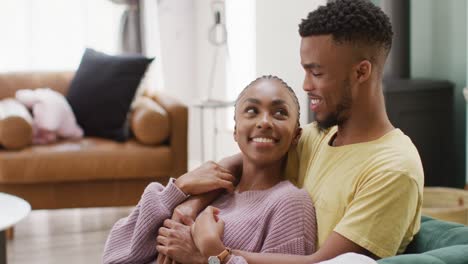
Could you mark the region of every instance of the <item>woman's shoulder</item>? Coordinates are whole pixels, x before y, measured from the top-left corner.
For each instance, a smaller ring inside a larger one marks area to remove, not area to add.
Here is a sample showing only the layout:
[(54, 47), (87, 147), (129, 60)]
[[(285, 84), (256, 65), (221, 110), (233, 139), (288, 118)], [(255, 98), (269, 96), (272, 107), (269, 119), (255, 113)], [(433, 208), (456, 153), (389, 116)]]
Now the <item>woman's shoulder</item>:
[(316, 229), (314, 228), (316, 221), (315, 209), (311, 198), (306, 190), (297, 188), (297, 187), (288, 181), (279, 183), (280, 185), (274, 191), (270, 193), (270, 216), (275, 223), (288, 223), (292, 229), (299, 226), (306, 229), (311, 232)]
[(272, 187), (272, 192), (269, 193), (281, 193), (295, 195), (302, 196), (306, 195), (308, 196), (307, 192), (304, 189), (300, 188), (299, 188), (293, 184), (288, 180), (284, 180), (274, 185), (276, 186)]
[(274, 199), (279, 206), (287, 206), (293, 204), (308, 204), (312, 205), (312, 201), (311, 198), (305, 189), (301, 189), (297, 187), (287, 180), (282, 181), (275, 186), (269, 194), (270, 197)]

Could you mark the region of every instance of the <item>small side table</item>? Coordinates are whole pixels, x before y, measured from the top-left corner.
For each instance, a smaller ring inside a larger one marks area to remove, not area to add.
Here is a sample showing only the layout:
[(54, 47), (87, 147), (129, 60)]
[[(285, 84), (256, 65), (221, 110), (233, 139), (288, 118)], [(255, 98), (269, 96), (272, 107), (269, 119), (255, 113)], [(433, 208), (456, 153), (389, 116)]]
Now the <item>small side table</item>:
[(12, 226), (23, 219), (28, 215), (31, 210), (30, 204), (24, 200), (18, 197), (8, 194), (0, 192), (0, 255), (0, 264), (7, 264), (6, 239), (5, 230)]
[(208, 99), (210, 100), (202, 100), (191, 105), (194, 107), (200, 109), (200, 134), (201, 156), (201, 162), (205, 162), (205, 153), (204, 126), (205, 126), (204, 122), (204, 118), (205, 110), (212, 110), (213, 118), (212, 120), (213, 124), (214, 136), (212, 148), (213, 148), (213, 159), (216, 160), (216, 154), (217, 148), (216, 143), (218, 130), (217, 121), (217, 110), (220, 109), (231, 107), (235, 105), (235, 101), (230, 101), (214, 100)]

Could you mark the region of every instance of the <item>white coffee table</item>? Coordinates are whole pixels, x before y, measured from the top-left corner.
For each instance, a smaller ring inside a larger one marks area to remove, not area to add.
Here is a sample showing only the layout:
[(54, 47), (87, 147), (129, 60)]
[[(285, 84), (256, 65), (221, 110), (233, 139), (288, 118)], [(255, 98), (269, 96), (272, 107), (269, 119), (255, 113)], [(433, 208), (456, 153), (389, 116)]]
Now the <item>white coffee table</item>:
[(12, 226), (27, 216), (31, 210), (30, 204), (24, 200), (18, 197), (8, 194), (0, 192), (0, 264), (6, 264), (6, 245), (5, 230)]

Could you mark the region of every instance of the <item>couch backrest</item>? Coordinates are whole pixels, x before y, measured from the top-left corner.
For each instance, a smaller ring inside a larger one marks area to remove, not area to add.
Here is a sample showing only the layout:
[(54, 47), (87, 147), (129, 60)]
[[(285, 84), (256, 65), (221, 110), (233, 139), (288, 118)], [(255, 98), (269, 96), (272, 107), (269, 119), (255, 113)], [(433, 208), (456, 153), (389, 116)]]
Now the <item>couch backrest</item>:
[(14, 97), (16, 91), (22, 89), (27, 89), (44, 88), (46, 87), (51, 88), (65, 95), (68, 90), (71, 81), (74, 75), (74, 72), (11, 72), (7, 73), (0, 73), (0, 99), (8, 97)]

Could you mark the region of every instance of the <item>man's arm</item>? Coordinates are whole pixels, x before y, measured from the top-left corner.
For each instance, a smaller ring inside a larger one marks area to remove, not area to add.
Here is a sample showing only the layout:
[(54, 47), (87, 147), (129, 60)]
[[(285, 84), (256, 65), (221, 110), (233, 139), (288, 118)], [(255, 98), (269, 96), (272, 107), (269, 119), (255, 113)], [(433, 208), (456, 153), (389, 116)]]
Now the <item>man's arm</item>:
[(238, 255), (243, 257), (247, 260), (249, 264), (274, 264), (278, 263), (291, 264), (305, 264), (316, 263), (331, 259), (342, 254), (352, 252), (365, 255), (377, 259), (377, 257), (373, 255), (368, 251), (345, 237), (335, 232), (333, 232), (320, 249), (312, 255), (306, 256), (275, 254), (267, 254), (247, 252), (235, 250), (233, 252), (234, 255)]
[[(241, 256), (250, 264), (310, 264), (331, 259), (342, 254), (352, 252), (365, 255), (376, 258), (363, 248), (342, 236), (334, 232), (327, 240), (322, 248), (321, 248), (315, 253), (309, 256), (266, 253), (255, 253), (236, 250), (233, 250), (233, 255)], [(171, 239), (173, 246), (184, 245), (183, 247), (193, 244), (189, 230), (185, 230), (180, 235), (174, 236)], [(178, 260), (183, 262), (182, 257), (188, 254), (181, 254), (182, 251), (170, 252), (165, 249), (159, 248), (161, 253), (170, 255), (174, 257), (178, 257)], [(220, 252), (218, 244), (223, 242), (217, 241), (212, 243), (209, 248), (215, 250), (215, 252)], [(190, 243), (184, 244), (188, 242), (179, 241), (181, 242), (175, 241), (180, 237), (189, 237)], [(196, 255), (194, 251), (192, 256)], [(219, 239), (219, 235), (215, 236), (220, 240)], [(211, 241), (206, 243), (211, 244)], [(212, 255), (218, 255), (217, 254), (210, 254)], [(225, 248), (222, 245), (221, 248)], [(201, 260), (200, 263), (204, 263)]]
[[(190, 218), (194, 220), (198, 214), (200, 212), (214, 201), (221, 194), (223, 190), (217, 190), (211, 192), (199, 195), (193, 196), (183, 203), (178, 205), (175, 210), (179, 213), (173, 215), (173, 220), (179, 221), (178, 215), (183, 215)], [(218, 164), (232, 173), (232, 175), (236, 177), (238, 182), (242, 173), (242, 154), (239, 153), (229, 157), (222, 159)]]

